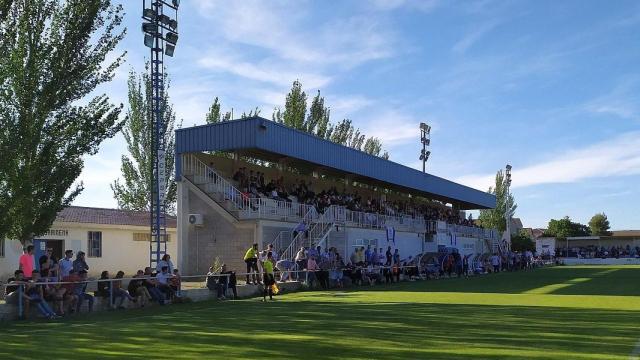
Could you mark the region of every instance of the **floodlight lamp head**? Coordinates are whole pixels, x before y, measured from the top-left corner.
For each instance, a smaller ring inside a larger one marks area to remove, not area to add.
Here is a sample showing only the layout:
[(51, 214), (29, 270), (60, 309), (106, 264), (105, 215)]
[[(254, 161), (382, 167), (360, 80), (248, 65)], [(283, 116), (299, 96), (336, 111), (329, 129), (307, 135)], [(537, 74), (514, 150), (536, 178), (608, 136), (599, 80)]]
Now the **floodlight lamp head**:
[(148, 34), (145, 34), (144, 38), (144, 42), (145, 46), (150, 47), (148, 48), (153, 48), (154, 44), (154, 37)]
[(178, 8), (180, 3), (180, 0), (172, 0), (172, 3), (175, 8)]
[(507, 164), (506, 167), (507, 172), (510, 172), (512, 168), (513, 167), (509, 164)]
[(145, 33), (152, 35), (154, 35), (158, 33), (158, 26), (152, 23), (143, 23), (142, 26), (142, 31)]
[(167, 15), (163, 14), (159, 16), (158, 19), (162, 24), (169, 25), (171, 18)]
[(154, 20), (156, 16), (156, 12), (153, 9), (147, 8), (143, 10), (143, 17), (148, 18), (152, 20)]
[(178, 34), (172, 32), (168, 32), (166, 35), (165, 40), (170, 43), (174, 45), (177, 43), (178, 39)]
[(177, 30), (178, 26), (178, 22), (176, 20), (172, 19), (171, 19), (168, 24), (169, 27), (175, 31)]
[(168, 56), (173, 57), (175, 49), (175, 46), (170, 44), (166, 44), (165, 50), (165, 54)]

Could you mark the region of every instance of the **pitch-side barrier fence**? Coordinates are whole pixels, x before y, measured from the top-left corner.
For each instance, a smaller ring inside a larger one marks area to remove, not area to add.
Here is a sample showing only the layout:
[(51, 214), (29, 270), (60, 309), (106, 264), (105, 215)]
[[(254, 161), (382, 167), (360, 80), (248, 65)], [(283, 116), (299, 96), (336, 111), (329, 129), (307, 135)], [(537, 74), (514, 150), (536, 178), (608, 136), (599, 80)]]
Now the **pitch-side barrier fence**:
[[(114, 282), (154, 280), (155, 277), (144, 276), (146, 277), (115, 278), (107, 279), (90, 279), (71, 282), (67, 281), (40, 281), (36, 282), (28, 281), (17, 281), (0, 285), (4, 294), (7, 287), (17, 287), (17, 298), (18, 316), (22, 318), (24, 311), (25, 288), (35, 286), (79, 285), (86, 284), (94, 284), (109, 282), (109, 304), (114, 304)], [(335, 271), (338, 269), (320, 270), (314, 270), (310, 271), (306, 269), (301, 270), (285, 269), (277, 269), (281, 279), (283, 278), (292, 279), (292, 274), (304, 273), (305, 281), (308, 281), (308, 273), (316, 273), (322, 271)], [(188, 279), (198, 279), (199, 282), (206, 281), (210, 278), (218, 278), (227, 277), (227, 285), (229, 282), (229, 277), (233, 274), (205, 274), (203, 275), (190, 275), (186, 276), (180, 275), (180, 282), (189, 282)], [(417, 268), (417, 265), (406, 265), (404, 266), (375, 266), (372, 270), (376, 271), (380, 276), (386, 270), (398, 269), (397, 272), (409, 268)], [(254, 272), (248, 273), (233, 273), (237, 277), (250, 277), (263, 275), (263, 272)], [(365, 275), (370, 270), (366, 267), (357, 266), (353, 270), (359, 270)], [(297, 276), (298, 280), (301, 277)]]

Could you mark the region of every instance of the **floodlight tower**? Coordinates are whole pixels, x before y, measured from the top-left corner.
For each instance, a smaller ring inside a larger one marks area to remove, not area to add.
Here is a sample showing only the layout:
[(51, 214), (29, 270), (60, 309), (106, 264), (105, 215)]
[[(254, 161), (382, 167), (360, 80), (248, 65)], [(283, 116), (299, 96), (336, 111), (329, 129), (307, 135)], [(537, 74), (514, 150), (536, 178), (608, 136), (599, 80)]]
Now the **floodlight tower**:
[[(167, 235), (166, 224), (166, 206), (165, 202), (166, 176), (165, 152), (166, 146), (164, 139), (164, 70), (163, 63), (164, 55), (173, 56), (178, 38), (177, 11), (181, 0), (143, 0), (142, 29), (144, 36), (144, 45), (150, 48), (151, 56), (150, 76), (152, 89), (150, 121), (152, 125), (151, 129), (152, 163), (151, 175), (152, 183), (150, 194), (150, 210), (151, 215), (150, 224), (151, 233), (150, 246), (150, 267), (154, 267), (166, 252)], [(168, 13), (173, 13), (173, 18), (164, 13), (165, 8)]]
[(428, 160), (431, 152), (426, 150), (430, 144), (430, 133), (431, 127), (425, 123), (420, 123), (421, 138), (421, 142), (423, 147), (421, 151), (419, 159), (422, 161), (423, 169), (422, 168), (423, 173), (426, 172), (426, 163)]
[(508, 164), (506, 165), (505, 180), (505, 209), (506, 231), (506, 239), (507, 245), (510, 251), (511, 241), (511, 234), (510, 230), (511, 220), (511, 216), (510, 209), (511, 205), (509, 201), (510, 197), (511, 173), (512, 166)]

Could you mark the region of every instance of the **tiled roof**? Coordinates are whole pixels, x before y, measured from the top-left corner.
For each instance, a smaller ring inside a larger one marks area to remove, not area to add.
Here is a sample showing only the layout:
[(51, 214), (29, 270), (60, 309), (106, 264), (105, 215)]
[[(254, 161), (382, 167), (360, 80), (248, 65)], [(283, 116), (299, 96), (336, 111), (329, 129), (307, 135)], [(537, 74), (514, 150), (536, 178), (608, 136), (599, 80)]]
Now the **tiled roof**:
[[(57, 214), (56, 221), (63, 222), (88, 223), (96, 224), (115, 225), (142, 226), (150, 226), (150, 215), (148, 212), (114, 209), (71, 206), (64, 209)], [(167, 216), (167, 228), (176, 228), (176, 217), (171, 216)]]
[(640, 230), (613, 230), (611, 235), (613, 237), (640, 237)]

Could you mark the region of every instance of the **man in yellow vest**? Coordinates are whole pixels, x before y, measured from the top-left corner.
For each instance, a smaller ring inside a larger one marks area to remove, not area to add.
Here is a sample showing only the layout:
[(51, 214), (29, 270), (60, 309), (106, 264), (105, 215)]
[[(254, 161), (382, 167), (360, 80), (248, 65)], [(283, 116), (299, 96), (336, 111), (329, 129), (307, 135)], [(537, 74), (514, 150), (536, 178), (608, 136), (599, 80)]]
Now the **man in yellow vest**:
[(274, 270), (274, 262), (272, 252), (268, 252), (267, 257), (263, 264), (263, 272), (264, 270), (263, 278), (264, 288), (263, 297), (263, 301), (266, 302), (266, 297), (268, 293), (270, 300), (273, 300), (273, 292), (272, 287), (275, 283)]
[(253, 278), (253, 284), (256, 285), (258, 284), (258, 268), (257, 264), (258, 258), (258, 244), (254, 243), (252, 247), (247, 250), (244, 257), (244, 262), (245, 260), (247, 270), (246, 283), (250, 285), (250, 274)]

